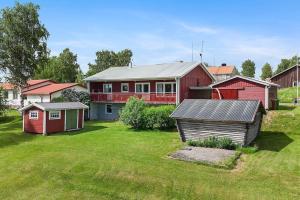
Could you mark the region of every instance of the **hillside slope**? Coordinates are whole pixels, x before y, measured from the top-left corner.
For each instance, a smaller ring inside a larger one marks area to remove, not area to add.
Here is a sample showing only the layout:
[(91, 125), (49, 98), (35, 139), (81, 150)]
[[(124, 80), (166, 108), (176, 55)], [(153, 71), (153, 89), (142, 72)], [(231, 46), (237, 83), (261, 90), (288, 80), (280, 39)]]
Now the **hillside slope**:
[[(280, 102), (285, 103), (292, 103), (297, 94), (296, 87), (289, 87), (291, 88), (286, 88), (278, 90), (278, 97), (280, 101)], [(299, 93), (299, 97), (300, 95), (300, 87), (298, 87)]]

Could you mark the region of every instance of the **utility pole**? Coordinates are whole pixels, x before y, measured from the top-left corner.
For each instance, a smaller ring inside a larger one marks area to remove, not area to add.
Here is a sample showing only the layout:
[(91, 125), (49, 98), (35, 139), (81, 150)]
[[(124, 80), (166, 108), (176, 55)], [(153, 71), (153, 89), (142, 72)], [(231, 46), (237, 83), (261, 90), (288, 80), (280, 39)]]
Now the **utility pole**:
[(298, 89), (299, 85), (299, 64), (298, 53), (296, 56), (297, 61), (296, 59), (297, 63), (296, 61), (296, 66), (297, 70), (296, 68), (297, 78), (297, 85), (296, 83), (297, 89), (296, 87), (297, 93), (297, 105), (298, 103), (299, 93)]
[(194, 60), (194, 49), (193, 51), (194, 45), (192, 40), (192, 63)]

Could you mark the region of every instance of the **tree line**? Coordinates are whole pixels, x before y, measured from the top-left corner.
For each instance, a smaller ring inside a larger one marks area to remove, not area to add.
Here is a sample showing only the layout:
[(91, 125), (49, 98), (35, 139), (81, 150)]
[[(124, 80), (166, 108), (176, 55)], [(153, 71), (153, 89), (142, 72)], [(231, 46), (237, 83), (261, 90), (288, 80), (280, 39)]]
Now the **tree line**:
[[(278, 65), (276, 70), (273, 72), (272, 66), (268, 63), (266, 63), (263, 65), (261, 70), (262, 70), (261, 76), (260, 76), (262, 80), (266, 80), (266, 79), (271, 77), (297, 64), (297, 57), (298, 59), (298, 63), (300, 63), (300, 58), (296, 56), (292, 56), (294, 57), (281, 59), (281, 61)], [(255, 62), (249, 59), (245, 61), (244, 61), (241, 66), (242, 69), (241, 74), (244, 76), (251, 77), (255, 77)]]

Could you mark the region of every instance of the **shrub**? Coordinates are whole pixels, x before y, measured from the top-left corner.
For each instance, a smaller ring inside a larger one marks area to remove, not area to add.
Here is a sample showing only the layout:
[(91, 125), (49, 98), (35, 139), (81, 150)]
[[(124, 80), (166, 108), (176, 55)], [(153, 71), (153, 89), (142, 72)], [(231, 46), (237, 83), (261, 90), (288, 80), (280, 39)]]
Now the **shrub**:
[(170, 117), (170, 114), (174, 111), (175, 107), (171, 105), (166, 105), (164, 106), (156, 106), (146, 107), (144, 111), (144, 116), (143, 114), (144, 120), (145, 128), (153, 129), (154, 128), (162, 129), (166, 129), (175, 127), (175, 120)]
[(188, 140), (188, 145), (193, 146), (199, 147), (216, 148), (232, 150), (236, 149), (239, 145), (235, 144), (230, 138), (223, 137), (217, 138), (219, 137), (210, 137), (205, 139), (194, 141), (190, 140), (189, 142)]
[(126, 104), (120, 113), (120, 119), (124, 124), (132, 126), (134, 129), (138, 129), (145, 128), (144, 120), (143, 116), (144, 114), (144, 110), (146, 106), (146, 105), (143, 100), (141, 100), (135, 97), (130, 97), (127, 102)]
[(175, 120), (169, 117), (175, 108), (175, 107), (171, 105), (159, 106), (147, 106), (144, 102), (144, 101), (139, 99), (135, 97), (130, 97), (125, 106), (120, 114), (120, 120), (124, 123), (131, 126), (135, 129), (156, 129), (154, 128), (162, 129), (166, 129), (175, 127)]

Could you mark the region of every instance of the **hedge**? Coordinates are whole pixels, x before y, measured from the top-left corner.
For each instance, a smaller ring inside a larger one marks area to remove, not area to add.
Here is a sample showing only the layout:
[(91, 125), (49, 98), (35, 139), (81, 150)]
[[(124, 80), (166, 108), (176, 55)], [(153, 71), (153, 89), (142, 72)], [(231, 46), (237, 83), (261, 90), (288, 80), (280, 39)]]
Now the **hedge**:
[(170, 105), (156, 106), (152, 106), (146, 105), (144, 101), (139, 99), (135, 97), (130, 97), (128, 101), (120, 114), (120, 120), (124, 123), (128, 125), (129, 125), (135, 129), (165, 129), (174, 128), (175, 126), (175, 120), (169, 117), (172, 112), (174, 111), (175, 107), (176, 106)]

